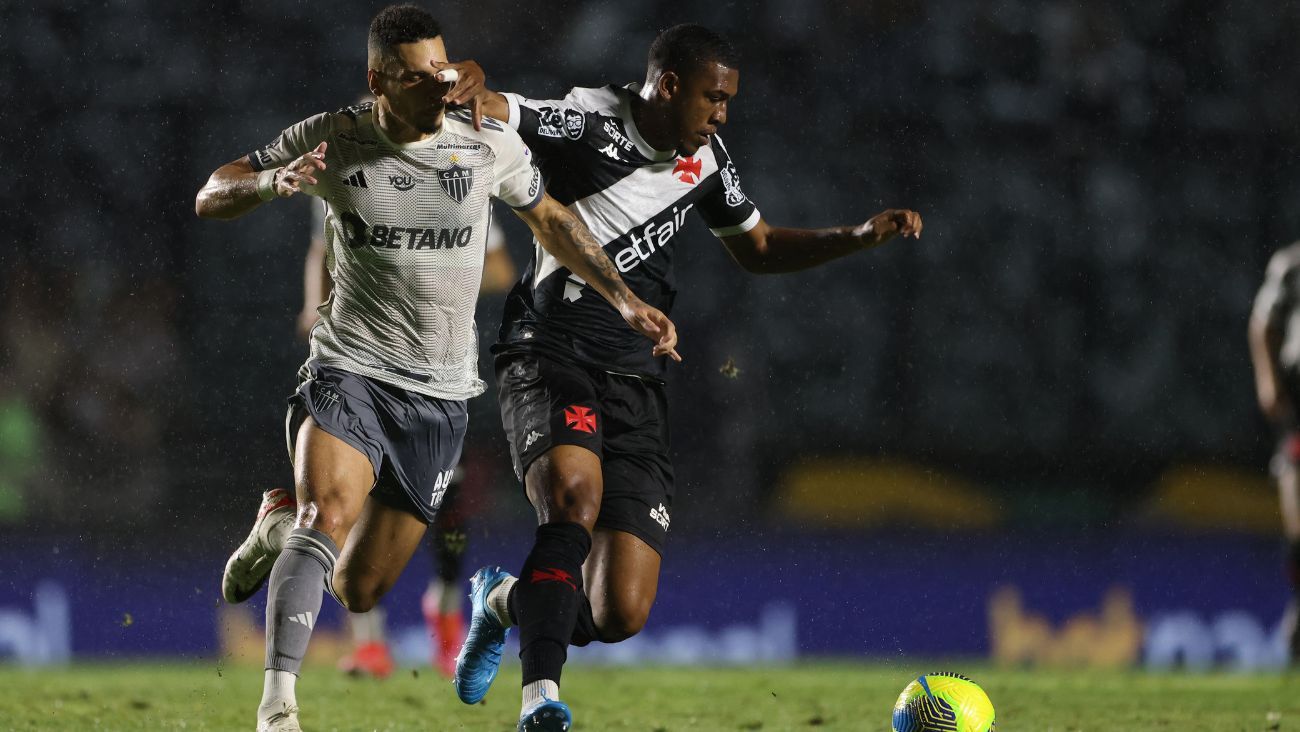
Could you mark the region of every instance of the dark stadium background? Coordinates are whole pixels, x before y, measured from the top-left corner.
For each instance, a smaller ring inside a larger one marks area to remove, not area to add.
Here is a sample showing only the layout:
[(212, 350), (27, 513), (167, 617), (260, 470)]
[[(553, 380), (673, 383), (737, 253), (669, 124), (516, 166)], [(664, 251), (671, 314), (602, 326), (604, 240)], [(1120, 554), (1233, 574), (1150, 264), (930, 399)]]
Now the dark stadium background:
[[(760, 593), (774, 566), (813, 612), (849, 601), (860, 619), (903, 612), (882, 593), (923, 599), (919, 626), (958, 606), (952, 638), (928, 641), (899, 619), (895, 636), (809, 642), (815, 653), (990, 652), (992, 593), (1013, 583), (1030, 610), (1057, 624), (1098, 608), (1118, 580), (1148, 625), (1159, 611), (1197, 612), (1204, 624), (1241, 605), (1269, 632), (1287, 600), (1277, 511), (1265, 475), (1274, 437), (1256, 411), (1245, 335), (1248, 312), (1271, 250), (1300, 237), (1300, 43), (1296, 3), (927, 1), (622, 3), (481, 1), (430, 5), (443, 22), (450, 55), (478, 59), (494, 88), (550, 99), (574, 87), (641, 80), (646, 47), (658, 29), (690, 19), (729, 34), (743, 53), (739, 92), (723, 134), (747, 192), (770, 222), (798, 227), (856, 223), (886, 207), (913, 207), (925, 216), (925, 236), (804, 273), (762, 278), (742, 273), (696, 218), (676, 240), (680, 293), (674, 314), (685, 362), (672, 375), (674, 452), (680, 487), (658, 621), (678, 619), (674, 587), (689, 587), (726, 607), (731, 595), (690, 572), (692, 561)], [(305, 349), (293, 336), (310, 215), (305, 199), (278, 202), (231, 224), (197, 220), (192, 199), (209, 172), (310, 114), (348, 105), (364, 87), (364, 28), (377, 5), (329, 0), (183, 4), (136, 0), (102, 4), (17, 3), (1, 9), (0, 84), (5, 102), (0, 299), (0, 605), (29, 613), (44, 566), (71, 593), (76, 640), (105, 637), (102, 614), (149, 616), (144, 587), (192, 586), (210, 613), (222, 560), (243, 534), (259, 490), (291, 483), (283, 445), (283, 404)], [(468, 461), (475, 467), (473, 557), (517, 564), (532, 518), (511, 479), (492, 393), (473, 402)], [(75, 654), (166, 652), (174, 647), (118, 637), (73, 642)], [(478, 320), (484, 346), (494, 338), (501, 301), (484, 300)], [(506, 221), (510, 249), (522, 267), (530, 247), (518, 221)], [(175, 651), (210, 654), (213, 640), (174, 646)], [(191, 632), (162, 619), (155, 638)]]

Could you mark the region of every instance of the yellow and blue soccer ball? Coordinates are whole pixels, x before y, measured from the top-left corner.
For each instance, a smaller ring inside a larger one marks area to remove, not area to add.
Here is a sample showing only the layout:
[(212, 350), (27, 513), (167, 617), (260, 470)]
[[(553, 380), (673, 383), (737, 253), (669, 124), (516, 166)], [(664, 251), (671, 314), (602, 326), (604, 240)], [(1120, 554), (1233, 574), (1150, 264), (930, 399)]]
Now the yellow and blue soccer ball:
[(994, 708), (986, 693), (969, 678), (953, 673), (931, 673), (919, 677), (908, 685), (899, 696), (893, 710), (892, 725), (894, 732), (994, 732), (996, 728)]

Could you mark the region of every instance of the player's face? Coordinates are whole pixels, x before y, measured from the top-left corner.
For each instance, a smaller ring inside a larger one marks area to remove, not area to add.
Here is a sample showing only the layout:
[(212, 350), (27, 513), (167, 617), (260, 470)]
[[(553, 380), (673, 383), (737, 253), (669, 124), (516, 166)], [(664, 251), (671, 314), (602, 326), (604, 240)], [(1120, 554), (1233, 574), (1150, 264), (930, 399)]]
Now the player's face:
[(738, 91), (738, 71), (718, 63), (710, 63), (679, 78), (678, 91), (671, 99), (678, 143), (678, 153), (691, 158), (700, 147), (708, 146), (710, 138), (727, 119), (728, 102)]
[(447, 63), (445, 47), (441, 36), (395, 46), (397, 60), (389, 63), (377, 75), (378, 95), (385, 99), (390, 110), (398, 119), (425, 134), (437, 131), (445, 105), (441, 99), (451, 87), (450, 83), (436, 81), (434, 77), (439, 69), (437, 65)]

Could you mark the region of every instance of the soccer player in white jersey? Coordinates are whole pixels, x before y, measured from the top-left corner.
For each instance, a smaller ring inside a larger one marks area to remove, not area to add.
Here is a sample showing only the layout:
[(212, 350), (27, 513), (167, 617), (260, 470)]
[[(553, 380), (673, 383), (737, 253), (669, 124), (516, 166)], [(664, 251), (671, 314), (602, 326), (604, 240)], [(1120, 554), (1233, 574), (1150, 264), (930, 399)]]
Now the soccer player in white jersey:
[[(643, 628), (656, 595), (661, 556), (671, 521), (674, 486), (668, 446), (664, 356), (638, 352), (633, 335), (583, 278), (538, 246), (531, 264), (509, 298), (496, 358), (502, 415), (516, 469), (539, 519), (534, 544), (517, 579), (495, 567), (481, 568), (472, 581), (473, 618), (457, 669), (457, 693), (466, 704), (479, 702), (496, 676), (507, 627), (520, 625), (523, 695), (518, 730), (567, 729), (572, 713), (559, 698), (559, 680), (568, 645), (625, 640)], [(661, 32), (650, 49), (644, 84), (573, 89), (564, 99), (542, 101), (477, 89), (482, 69), (472, 69), (473, 84), (452, 95), (454, 102), (477, 98), (486, 114), (508, 122), (533, 148), (552, 195), (584, 218), (633, 291), (666, 312), (675, 297), (672, 265), (674, 237), (692, 208), (743, 269), (759, 273), (794, 272), (869, 249), (898, 236), (920, 236), (922, 219), (911, 210), (887, 210), (858, 225), (808, 230), (770, 226), (742, 190), (737, 169), (717, 133), (738, 90), (738, 61), (729, 42), (698, 25), (682, 25)]]
[(445, 113), (448, 85), (437, 78), (449, 66), (439, 25), (428, 13), (411, 5), (380, 10), (369, 27), (367, 83), (377, 103), (314, 116), (289, 128), (265, 148), (218, 168), (197, 195), (196, 213), (211, 218), (236, 218), (275, 198), (305, 192), (329, 203), (327, 246), (334, 289), (312, 333), (310, 355), (290, 404), (287, 433), (294, 465), (298, 512), (283, 547), (269, 546), (249, 564), (274, 563), (268, 581), (266, 672), (257, 717), (258, 730), (299, 730), (295, 683), (326, 588), (350, 612), (369, 610), (398, 577), (435, 514), (459, 454), (466, 427), (466, 399), (481, 392), (473, 322), (490, 196), (510, 204), (550, 252), (597, 287), (634, 329), (652, 339), (655, 353), (675, 354), (676, 330), (663, 314), (632, 294), (589, 231), (573, 214), (545, 193), (528, 149), (513, 130), (488, 120), (477, 131), (466, 114)]
[[(464, 468), (457, 467), (428, 534), (427, 546), (433, 561), (434, 572), (421, 598), (421, 608), (431, 641), (432, 666), (449, 679), (454, 675), (455, 661), (464, 636), (463, 596), (459, 586), (464, 555), (467, 550), (467, 507), (461, 497), (465, 489)], [(347, 674), (386, 678), (395, 667), (386, 640), (386, 613), (380, 604), (367, 612), (350, 614), (348, 620), (353, 643), (351, 650), (339, 661), (339, 668)], [(310, 243), (304, 263), (304, 303), (297, 319), (299, 337), (306, 341), (319, 318), (318, 308), (326, 301), (332, 285), (325, 259), (325, 234), (328, 205), (313, 200)], [(493, 214), (489, 215), (480, 295), (493, 295), (508, 292), (519, 274), (507, 249), (505, 237)], [(278, 501), (283, 504), (278, 510), (287, 516), (296, 513), (296, 502)], [(258, 539), (255, 531), (248, 540), (255, 543)], [(241, 545), (235, 556), (248, 549)], [(286, 492), (284, 498), (293, 498)]]
[(1248, 339), (1253, 363), (1258, 404), (1266, 419), (1278, 429), (1281, 437), (1272, 462), (1272, 473), (1277, 484), (1284, 534), (1287, 543), (1286, 564), (1292, 595), (1284, 619), (1289, 659), (1293, 666), (1300, 664), (1300, 241), (1278, 250), (1270, 260), (1265, 277), (1254, 302), (1248, 330)]

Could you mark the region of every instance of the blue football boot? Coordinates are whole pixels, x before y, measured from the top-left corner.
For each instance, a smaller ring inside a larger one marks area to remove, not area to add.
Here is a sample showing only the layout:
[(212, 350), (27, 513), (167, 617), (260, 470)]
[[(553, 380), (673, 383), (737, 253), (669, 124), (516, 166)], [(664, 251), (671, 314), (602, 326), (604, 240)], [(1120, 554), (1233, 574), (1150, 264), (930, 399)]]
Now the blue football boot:
[(466, 639), (456, 660), (454, 682), (459, 699), (466, 704), (477, 704), (483, 699), (497, 675), (501, 661), (508, 630), (493, 617), (487, 605), (488, 594), (510, 575), (499, 567), (483, 567), (472, 576), (470, 597), (472, 608), (470, 627)]
[(517, 732), (567, 732), (572, 724), (572, 715), (568, 706), (560, 701), (543, 698), (542, 702), (522, 714), (518, 723)]

